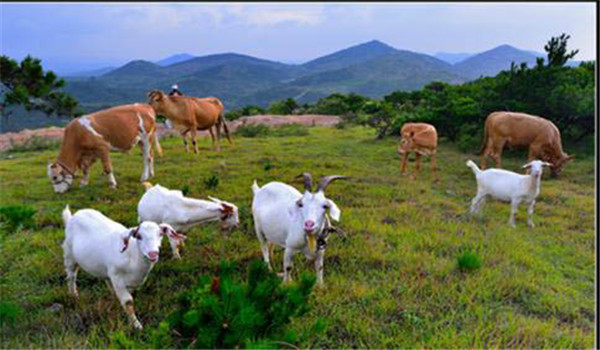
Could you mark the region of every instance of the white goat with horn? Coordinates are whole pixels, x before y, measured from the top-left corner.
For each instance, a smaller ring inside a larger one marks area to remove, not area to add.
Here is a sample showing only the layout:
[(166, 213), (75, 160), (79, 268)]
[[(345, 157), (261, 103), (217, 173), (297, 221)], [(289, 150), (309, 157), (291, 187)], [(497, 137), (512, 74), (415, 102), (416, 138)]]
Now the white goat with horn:
[(303, 195), (292, 186), (279, 182), (271, 182), (260, 188), (255, 181), (252, 187), (254, 195), (252, 206), (252, 211), (256, 233), (260, 243), (263, 256), (270, 269), (272, 269), (269, 258), (272, 253), (273, 245), (277, 245), (285, 249), (283, 267), (284, 283), (291, 281), (292, 260), (295, 253), (303, 252), (308, 259), (315, 261), (318, 285), (323, 285), (323, 256), (325, 248), (325, 240), (329, 230), (329, 222), (326, 214), (327, 210), (333, 220), (339, 221), (341, 211), (333, 201), (325, 197), (325, 189), (334, 180), (347, 178), (347, 176), (333, 175), (323, 177), (321, 182), (318, 186), (316, 192), (312, 192), (312, 176), (308, 173), (304, 173), (298, 176), (304, 178), (305, 191)]

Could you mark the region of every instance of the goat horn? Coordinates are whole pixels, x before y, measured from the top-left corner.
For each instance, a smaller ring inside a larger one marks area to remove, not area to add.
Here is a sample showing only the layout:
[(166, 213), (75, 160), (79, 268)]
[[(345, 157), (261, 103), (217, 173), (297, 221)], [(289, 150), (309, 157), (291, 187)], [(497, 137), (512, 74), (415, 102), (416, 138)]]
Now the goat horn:
[(312, 190), (312, 177), (310, 173), (306, 172), (304, 172), (296, 177), (296, 179), (298, 179), (302, 177), (304, 178), (304, 182), (305, 190), (311, 192)]
[(342, 179), (349, 178), (349, 176), (341, 175), (327, 175), (329, 176), (324, 176), (321, 181), (317, 188), (317, 192), (320, 191), (324, 191), (327, 186), (333, 181), (338, 179)]

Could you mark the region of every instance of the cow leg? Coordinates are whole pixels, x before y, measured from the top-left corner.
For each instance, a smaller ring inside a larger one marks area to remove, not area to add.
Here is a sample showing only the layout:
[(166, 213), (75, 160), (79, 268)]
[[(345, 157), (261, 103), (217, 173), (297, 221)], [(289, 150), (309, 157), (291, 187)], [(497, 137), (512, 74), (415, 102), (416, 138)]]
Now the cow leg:
[(415, 177), (419, 174), (421, 162), (421, 153), (420, 155), (417, 151), (416, 154), (416, 166), (415, 171), (413, 174), (412, 178), (413, 180), (417, 178)]
[(187, 134), (189, 130), (189, 129), (182, 132), (181, 131), (181, 136), (184, 144), (185, 150), (186, 153), (190, 152), (189, 151), (187, 139)]
[(84, 187), (88, 185), (89, 183), (89, 167), (90, 166), (86, 165), (81, 168), (82, 169), (82, 173), (83, 175), (80, 181), (80, 187)]
[(220, 124), (221, 123), (217, 122), (216, 127), (216, 134), (217, 152), (220, 152), (221, 150), (220, 145), (221, 129)]
[(432, 170), (436, 184), (439, 180), (439, 179), (437, 175), (436, 168), (436, 153), (433, 153), (431, 156)]
[(142, 151), (143, 159), (143, 172), (141, 176), (141, 182), (147, 181), (150, 177), (150, 165), (152, 158), (150, 152), (150, 141), (147, 133), (140, 134), (141, 140), (140, 146)]
[(492, 155), (491, 155), (495, 162), (496, 166), (496, 168), (501, 168), (501, 156), (503, 148), (506, 144), (506, 140), (502, 140), (494, 147)]
[(212, 129), (212, 128), (211, 126), (208, 130), (211, 137), (212, 143), (212, 148), (214, 151), (215, 147), (215, 137), (214, 133)]
[(103, 165), (104, 172), (107, 176), (110, 188), (116, 188), (117, 184), (116, 180), (113, 173), (112, 165), (110, 160), (109, 153), (108, 149), (103, 149), (100, 153), (100, 158)]
[(401, 163), (401, 174), (406, 174), (406, 169), (408, 154), (408, 152), (405, 152), (403, 155)]
[(190, 132), (191, 137), (194, 150), (194, 153), (198, 154), (197, 139), (197, 128), (194, 127)]

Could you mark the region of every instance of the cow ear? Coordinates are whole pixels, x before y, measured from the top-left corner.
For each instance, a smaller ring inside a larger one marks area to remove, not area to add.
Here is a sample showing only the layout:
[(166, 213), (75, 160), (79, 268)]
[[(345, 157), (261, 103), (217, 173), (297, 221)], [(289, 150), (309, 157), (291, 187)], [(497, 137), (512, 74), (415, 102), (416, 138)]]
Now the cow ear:
[(341, 213), (339, 208), (337, 206), (332, 200), (328, 199), (327, 200), (327, 201), (329, 209), (329, 213), (331, 217), (334, 221), (339, 222), (340, 217)]

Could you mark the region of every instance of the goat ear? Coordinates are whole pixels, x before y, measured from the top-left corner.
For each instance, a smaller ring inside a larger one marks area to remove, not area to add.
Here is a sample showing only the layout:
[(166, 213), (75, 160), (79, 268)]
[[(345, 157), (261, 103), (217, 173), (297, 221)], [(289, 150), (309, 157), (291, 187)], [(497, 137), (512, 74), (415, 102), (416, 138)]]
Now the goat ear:
[(159, 225), (159, 226), (161, 230), (161, 235), (166, 235), (170, 239), (168, 240), (174, 239), (178, 241), (182, 241), (188, 238), (184, 235), (176, 232), (173, 227), (168, 224), (164, 223), (163, 223)]
[(210, 200), (218, 204), (221, 204), (222, 202), (222, 201), (216, 198), (211, 196), (207, 196)]
[(532, 163), (533, 162), (530, 162), (522, 166), (522, 168), (526, 168), (531, 167)]
[(220, 203), (222, 207), (221, 210), (221, 212), (228, 214), (233, 212), (233, 208), (232, 206), (225, 203)]
[(341, 212), (339, 208), (337, 206), (332, 200), (328, 199), (327, 198), (327, 202), (329, 207), (329, 213), (331, 217), (334, 221), (339, 222), (339, 220)]
[(551, 163), (547, 162), (543, 162), (542, 165), (550, 167), (551, 167), (555, 166)]
[(120, 252), (123, 253), (128, 247), (129, 241), (131, 237), (134, 237), (134, 235), (138, 235), (139, 238), (139, 236), (137, 233), (137, 227), (136, 227), (122, 233), (121, 235), (122, 243)]

